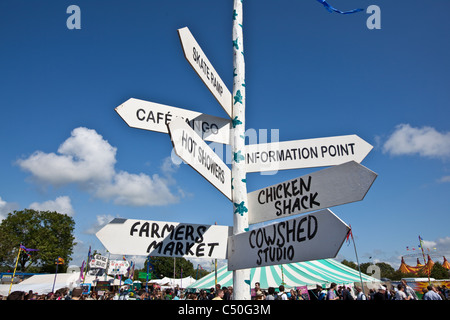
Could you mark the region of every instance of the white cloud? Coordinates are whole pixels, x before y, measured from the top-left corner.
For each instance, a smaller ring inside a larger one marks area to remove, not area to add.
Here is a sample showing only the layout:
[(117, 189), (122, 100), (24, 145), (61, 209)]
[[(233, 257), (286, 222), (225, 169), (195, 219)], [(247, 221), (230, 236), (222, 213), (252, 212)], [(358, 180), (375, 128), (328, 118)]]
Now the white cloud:
[(72, 216), (76, 213), (75, 212), (71, 204), (71, 199), (67, 196), (61, 196), (54, 199), (56, 200), (51, 200), (40, 203), (36, 202), (30, 204), (29, 207), (31, 209), (41, 211), (55, 211), (62, 214), (67, 214), (68, 216)]
[(34, 178), (40, 182), (49, 183), (53, 185), (62, 185), (70, 183), (76, 183), (84, 185), (94, 182), (101, 181), (107, 181), (113, 176), (114, 172), (116, 149), (109, 144), (105, 139), (94, 130), (80, 127), (73, 130), (70, 137), (57, 149), (59, 154), (51, 153), (45, 153), (41, 151), (37, 151), (27, 159), (22, 159), (18, 161), (19, 166), (23, 169), (32, 173)]
[(444, 176), (442, 177), (437, 181), (441, 183), (446, 183), (450, 182), (450, 176)]
[(383, 145), (383, 152), (393, 155), (409, 155), (418, 154), (421, 156), (433, 158), (450, 158), (450, 132), (441, 133), (431, 127), (414, 128), (407, 124), (399, 124), (393, 133)]
[(6, 218), (8, 214), (8, 213), (12, 213), (13, 211), (17, 209), (17, 205), (15, 203), (11, 203), (4, 201), (0, 196), (0, 221)]
[[(173, 183), (173, 178), (164, 179), (155, 174), (151, 177), (145, 174), (132, 174), (124, 171), (116, 172), (115, 167), (117, 149), (104, 140), (95, 130), (80, 127), (73, 130), (70, 137), (58, 147), (58, 153), (45, 153), (41, 151), (37, 151), (27, 158), (17, 162), (22, 169), (31, 173), (34, 180), (38, 183), (58, 186), (70, 184), (76, 184), (81, 188), (88, 191), (96, 197), (105, 200), (112, 200), (117, 204), (123, 205), (142, 206), (165, 205), (177, 202), (178, 198), (169, 190), (169, 185)], [(162, 169), (167, 172), (174, 169), (166, 164)]]
[(106, 225), (115, 218), (114, 216), (104, 214), (106, 215), (97, 215), (96, 220), (96, 222), (92, 225), (93, 226), (84, 232), (87, 234), (96, 234), (100, 229)]
[(177, 202), (178, 198), (172, 194), (168, 186), (168, 181), (155, 174), (151, 177), (142, 173), (138, 175), (121, 171), (115, 175), (112, 182), (98, 189), (96, 193), (97, 197), (105, 199), (113, 199), (114, 203), (120, 205), (142, 206), (165, 205)]

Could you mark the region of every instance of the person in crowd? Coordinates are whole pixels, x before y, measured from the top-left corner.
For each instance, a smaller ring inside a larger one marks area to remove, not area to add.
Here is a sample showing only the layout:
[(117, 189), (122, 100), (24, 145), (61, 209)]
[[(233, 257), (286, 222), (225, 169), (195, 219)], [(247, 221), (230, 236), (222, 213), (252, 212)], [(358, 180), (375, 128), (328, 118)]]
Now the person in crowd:
[(434, 287), (435, 286), (431, 284), (427, 286), (427, 290), (429, 290), (424, 294), (423, 299), (424, 300), (442, 300), (441, 296), (438, 294), (436, 288)]
[(215, 297), (211, 300), (223, 300), (224, 293), (222, 289), (219, 289), (217, 290), (216, 291)]
[(367, 298), (362, 289), (360, 286), (356, 286), (357, 296), (357, 300), (367, 300)]
[(224, 293), (224, 295), (223, 299), (226, 300), (231, 300), (230, 292), (229, 291), (227, 287), (225, 286), (223, 286), (222, 289)]
[(275, 289), (273, 287), (269, 287), (268, 290), (268, 294), (266, 296), (265, 300), (275, 300)]
[(280, 285), (279, 287), (279, 291), (276, 297), (276, 300), (288, 300), (287, 294), (284, 292), (285, 288), (284, 285)]
[(327, 293), (326, 300), (339, 300), (339, 296), (336, 290), (337, 286), (337, 284), (333, 282), (334, 283), (331, 283), (330, 287)]
[(401, 282), (404, 287), (405, 287), (405, 291), (406, 295), (412, 297), (409, 299), (414, 300), (418, 300), (418, 298), (414, 290), (407, 284), (406, 280), (402, 279)]
[(374, 301), (385, 301), (386, 299), (385, 293), (387, 288), (385, 286), (381, 285), (380, 285), (376, 293), (374, 293), (371, 300)]
[(407, 294), (405, 292), (405, 286), (402, 284), (398, 284), (397, 289), (397, 291), (395, 295), (395, 300), (410, 300), (411, 298), (411, 296), (407, 296)]

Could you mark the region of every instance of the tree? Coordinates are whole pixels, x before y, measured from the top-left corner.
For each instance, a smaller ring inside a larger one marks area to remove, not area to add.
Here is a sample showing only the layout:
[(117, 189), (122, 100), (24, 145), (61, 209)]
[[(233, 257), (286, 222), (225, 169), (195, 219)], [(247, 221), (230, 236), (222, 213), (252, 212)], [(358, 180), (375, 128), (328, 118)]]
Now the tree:
[(0, 224), (0, 265), (13, 270), (14, 268), (18, 254), (19, 247), (21, 244), (28, 248), (38, 249), (40, 251), (29, 252), (29, 256), (23, 252), (20, 253), (17, 269), (23, 272), (27, 271), (40, 272), (55, 272), (55, 262), (58, 257), (64, 258), (65, 264), (58, 266), (58, 270), (63, 271), (66, 269), (75, 244), (73, 233), (75, 223), (73, 219), (67, 215), (49, 211), (38, 211), (30, 209), (25, 209), (21, 211), (15, 211), (2, 220)]
[(431, 270), (430, 275), (431, 278), (440, 279), (447, 279), (449, 276), (449, 271), (443, 267), (443, 265), (439, 262), (435, 262)]
[[(153, 276), (160, 278), (165, 277), (174, 278), (174, 258), (170, 257), (151, 257), (151, 262), (154, 267)], [(181, 269), (183, 278), (190, 276), (195, 277), (196, 270), (194, 272), (193, 264), (189, 261), (184, 258), (177, 257), (175, 260), (175, 273), (176, 278), (181, 278)], [(144, 267), (145, 273), (146, 271), (146, 264)]]

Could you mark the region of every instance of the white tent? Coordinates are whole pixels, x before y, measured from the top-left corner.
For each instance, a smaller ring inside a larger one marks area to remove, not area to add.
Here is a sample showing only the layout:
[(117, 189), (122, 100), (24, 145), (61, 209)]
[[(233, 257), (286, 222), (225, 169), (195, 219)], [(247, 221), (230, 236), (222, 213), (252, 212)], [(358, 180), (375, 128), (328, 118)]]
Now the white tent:
[[(314, 289), (318, 285), (327, 287), (333, 282), (337, 284), (351, 284), (356, 282), (360, 282), (361, 277), (365, 284), (379, 284), (380, 280), (364, 274), (359, 275), (359, 272), (332, 259), (325, 259), (320, 260), (294, 263), (264, 267), (252, 268), (250, 275), (250, 284), (253, 289), (255, 282), (260, 282), (261, 288), (266, 289), (269, 287), (279, 288), (277, 287), (284, 282), (287, 288), (302, 286), (306, 286), (310, 289)], [(208, 289), (215, 286), (215, 273), (212, 272), (189, 286), (188, 289)], [(223, 286), (233, 286), (233, 272), (228, 270), (227, 265), (217, 270), (217, 283)]]
[[(23, 291), (27, 292), (31, 290), (40, 294), (46, 294), (52, 292), (54, 286), (55, 293), (58, 289), (65, 288), (69, 288), (70, 290), (78, 286), (83, 282), (80, 278), (80, 272), (74, 273), (60, 273), (56, 274), (56, 281), (55, 278), (55, 274), (42, 274), (34, 275), (18, 284), (13, 284), (11, 288), (11, 292), (16, 291)], [(98, 277), (87, 274), (84, 283), (89, 283), (93, 285), (98, 281), (104, 281), (104, 276)], [(0, 285), (0, 295), (8, 295), (10, 288), (10, 284)], [(119, 285), (119, 280), (108, 276), (106, 281), (111, 281), (113, 285)]]
[(172, 278), (164, 277), (163, 279), (151, 280), (150, 279), (149, 283), (156, 283), (162, 287), (174, 287), (185, 288), (189, 286), (195, 282), (196, 280), (190, 276), (189, 277), (181, 278)]

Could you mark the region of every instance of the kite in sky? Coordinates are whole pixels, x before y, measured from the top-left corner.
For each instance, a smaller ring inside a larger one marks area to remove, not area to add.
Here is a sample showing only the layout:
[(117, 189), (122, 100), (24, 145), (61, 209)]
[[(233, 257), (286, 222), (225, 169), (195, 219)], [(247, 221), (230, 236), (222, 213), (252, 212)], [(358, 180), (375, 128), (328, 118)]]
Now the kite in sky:
[(332, 13), (333, 11), (342, 14), (349, 14), (357, 12), (363, 11), (363, 9), (356, 9), (348, 11), (341, 11), (335, 8), (328, 4), (326, 0), (316, 0), (319, 2), (330, 12)]

